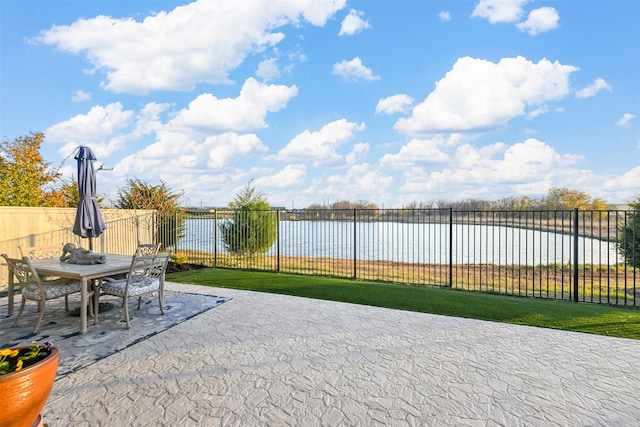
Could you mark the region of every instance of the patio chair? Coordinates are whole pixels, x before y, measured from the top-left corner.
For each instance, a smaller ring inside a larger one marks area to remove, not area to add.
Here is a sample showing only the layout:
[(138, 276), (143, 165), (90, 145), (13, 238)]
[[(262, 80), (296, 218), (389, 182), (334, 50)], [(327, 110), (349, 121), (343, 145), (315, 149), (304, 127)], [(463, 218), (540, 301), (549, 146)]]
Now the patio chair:
[[(31, 259), (58, 258), (62, 254), (63, 250), (63, 243), (57, 245), (46, 245), (40, 246), (28, 247), (18, 246), (22, 257), (27, 257)], [(59, 279), (59, 277), (50, 275), (40, 276), (41, 280), (47, 280), (47, 281)], [(68, 296), (65, 296), (65, 310), (69, 312), (68, 300)]]
[[(9, 267), (10, 271), (18, 281), (22, 297), (20, 309), (12, 326), (16, 327), (24, 310), (27, 300), (37, 301), (40, 314), (33, 333), (38, 332), (44, 315), (46, 301), (64, 296), (66, 304), (66, 296), (81, 291), (81, 282), (69, 279), (42, 280), (32, 265), (29, 258), (24, 256), (22, 260), (8, 257), (6, 254), (2, 254)], [(90, 314), (93, 315), (93, 311), (90, 304)]]
[(155, 244), (146, 244), (138, 243), (135, 254), (136, 255), (140, 256), (141, 255), (154, 255), (158, 253), (161, 246), (161, 243)]
[(158, 293), (159, 304), (161, 313), (164, 315), (164, 284), (166, 268), (170, 257), (170, 253), (162, 253), (164, 254), (141, 255), (134, 255), (132, 259), (131, 266), (129, 271), (124, 279), (120, 279), (104, 278), (100, 286), (102, 295), (110, 295), (122, 298), (122, 302), (124, 309), (126, 328), (130, 329), (130, 322), (128, 306), (128, 299), (134, 297), (138, 297), (138, 310), (140, 309), (142, 296), (156, 292)]
[[(162, 243), (154, 244), (148, 244), (138, 243), (136, 250), (134, 254), (135, 256), (154, 255), (158, 253)], [(107, 278), (103, 278), (103, 280), (121, 280), (126, 279), (126, 274), (120, 274), (112, 276)], [(124, 300), (123, 305), (124, 307)]]

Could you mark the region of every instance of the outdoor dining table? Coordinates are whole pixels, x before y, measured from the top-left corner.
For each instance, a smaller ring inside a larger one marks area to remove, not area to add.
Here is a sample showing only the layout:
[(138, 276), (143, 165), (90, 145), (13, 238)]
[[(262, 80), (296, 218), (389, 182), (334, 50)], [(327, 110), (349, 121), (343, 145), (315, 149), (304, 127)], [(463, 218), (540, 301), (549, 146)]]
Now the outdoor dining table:
[[(104, 254), (106, 257), (106, 262), (102, 264), (93, 264), (89, 265), (73, 264), (61, 261), (57, 258), (32, 259), (31, 263), (38, 274), (55, 276), (77, 280), (81, 281), (80, 316), (80, 334), (86, 333), (87, 327), (87, 310), (88, 296), (93, 295), (93, 291), (89, 289), (91, 282), (95, 279), (128, 272), (130, 268), (132, 259), (132, 255), (108, 254)], [(98, 313), (95, 313), (94, 324), (98, 324)]]

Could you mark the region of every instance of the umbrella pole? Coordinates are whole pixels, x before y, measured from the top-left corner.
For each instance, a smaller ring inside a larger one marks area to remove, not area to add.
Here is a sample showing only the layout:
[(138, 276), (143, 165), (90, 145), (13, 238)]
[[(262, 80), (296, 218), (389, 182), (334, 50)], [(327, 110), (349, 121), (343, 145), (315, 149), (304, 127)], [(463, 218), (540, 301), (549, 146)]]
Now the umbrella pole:
[[(90, 299), (89, 303), (93, 308), (99, 300), (99, 297), (100, 289), (98, 285), (99, 284), (99, 280), (93, 279), (95, 280), (92, 280), (90, 285), (92, 289), (93, 293), (92, 297)], [(89, 238), (89, 250), (93, 252), (93, 239), (90, 235)], [(98, 312), (94, 312), (94, 316), (98, 316), (100, 310), (98, 306)]]

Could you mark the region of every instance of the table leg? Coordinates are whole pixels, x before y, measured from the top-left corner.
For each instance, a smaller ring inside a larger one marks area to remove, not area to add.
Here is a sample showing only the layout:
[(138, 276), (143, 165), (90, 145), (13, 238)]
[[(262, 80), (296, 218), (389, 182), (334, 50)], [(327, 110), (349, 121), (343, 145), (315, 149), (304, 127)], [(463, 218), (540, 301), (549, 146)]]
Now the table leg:
[(94, 304), (94, 310), (93, 308), (94, 316), (94, 320), (93, 324), (98, 326), (99, 322), (98, 316), (99, 314), (99, 303), (100, 289), (100, 285), (101, 281), (99, 280), (95, 280), (93, 281), (92, 282), (92, 289), (93, 293), (92, 297), (92, 301)]
[(87, 329), (87, 288), (89, 284), (89, 280), (83, 279), (81, 283), (81, 290), (80, 313), (80, 322), (81, 320), (80, 333), (82, 334), (86, 333)]

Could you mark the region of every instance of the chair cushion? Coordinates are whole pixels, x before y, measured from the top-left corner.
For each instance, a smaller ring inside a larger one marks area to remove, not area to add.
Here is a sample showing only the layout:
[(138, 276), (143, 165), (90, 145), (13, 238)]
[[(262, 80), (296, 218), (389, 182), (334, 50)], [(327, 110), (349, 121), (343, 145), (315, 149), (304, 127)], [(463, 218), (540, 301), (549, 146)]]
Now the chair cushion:
[[(61, 280), (49, 281), (44, 282), (45, 300), (53, 299), (81, 291), (81, 282), (67, 279), (59, 279)], [(33, 283), (22, 287), (21, 291), (27, 299), (31, 299), (40, 300), (41, 298), (40, 291), (36, 283)]]
[[(158, 290), (160, 285), (160, 280), (157, 278), (152, 278), (143, 276), (139, 276), (129, 283), (128, 296), (131, 297), (137, 296)], [(126, 279), (122, 280), (105, 280), (101, 286), (102, 292), (108, 294), (123, 297), (125, 296), (126, 283)]]

